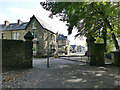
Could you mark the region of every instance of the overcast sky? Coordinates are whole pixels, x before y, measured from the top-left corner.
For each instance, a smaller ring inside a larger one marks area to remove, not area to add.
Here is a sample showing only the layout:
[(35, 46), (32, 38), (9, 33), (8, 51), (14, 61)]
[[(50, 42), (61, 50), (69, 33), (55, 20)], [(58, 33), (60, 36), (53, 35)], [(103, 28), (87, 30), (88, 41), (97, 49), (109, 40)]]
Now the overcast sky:
[[(40, 6), (40, 1), (43, 1), (41, 0), (0, 0), (0, 24), (4, 24), (4, 21), (7, 20), (10, 22), (8, 23), (13, 23), (17, 22), (18, 19), (20, 19), (24, 22), (28, 22), (30, 20), (30, 16), (31, 18), (33, 14), (38, 16), (41, 19), (46, 22), (51, 26), (53, 31), (56, 32), (58, 31), (60, 33), (66, 35), (68, 34), (67, 28), (68, 27), (64, 25), (66, 24), (61, 21), (59, 21), (59, 17), (55, 17), (54, 15), (54, 19), (52, 19), (48, 17), (51, 12), (47, 11), (42, 8), (42, 6)], [(85, 38), (83, 38), (83, 40), (78, 39), (74, 39), (74, 35), (78, 32), (75, 30), (73, 30), (73, 34), (69, 36), (68, 37), (69, 41), (70, 39), (70, 44), (73, 44), (85, 46)]]

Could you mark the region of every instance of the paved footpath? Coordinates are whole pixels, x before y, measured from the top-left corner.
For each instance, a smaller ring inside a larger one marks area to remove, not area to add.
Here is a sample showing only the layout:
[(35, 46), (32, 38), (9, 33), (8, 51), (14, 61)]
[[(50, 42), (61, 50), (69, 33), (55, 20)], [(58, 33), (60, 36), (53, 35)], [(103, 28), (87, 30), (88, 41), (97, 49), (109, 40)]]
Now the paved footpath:
[(51, 57), (50, 60), (50, 66), (48, 69), (46, 63), (47, 60), (46, 59), (42, 59), (34, 58), (33, 63), (33, 68), (24, 69), (14, 70), (7, 71), (2, 73), (3, 77), (3, 88), (117, 88), (119, 83), (120, 86), (120, 77), (118, 67), (107, 65), (109, 66), (99, 67), (93, 66), (89, 66), (84, 63), (72, 61), (62, 59), (58, 59)]

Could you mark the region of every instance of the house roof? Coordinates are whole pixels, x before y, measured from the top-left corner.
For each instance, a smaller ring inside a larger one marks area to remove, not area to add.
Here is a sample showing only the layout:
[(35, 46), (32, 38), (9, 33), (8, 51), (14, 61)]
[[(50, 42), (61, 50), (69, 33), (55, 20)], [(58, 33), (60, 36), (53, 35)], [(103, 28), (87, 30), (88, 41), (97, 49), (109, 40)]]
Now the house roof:
[(18, 23), (11, 23), (7, 26), (4, 25), (6, 24), (2, 24), (1, 23), (0, 28), (2, 31), (13, 30), (19, 30), (23, 29), (23, 31), (26, 27), (28, 23), (29, 22), (21, 22), (23, 23), (19, 25)]
[(6, 24), (2, 24), (1, 23), (0, 28), (2, 31), (13, 30), (25, 30), (29, 25), (33, 18), (34, 19), (35, 18), (39, 23), (41, 26), (43, 28), (48, 31), (50, 31), (50, 32), (55, 34), (52, 30), (51, 32), (52, 28), (48, 25), (50, 24), (48, 24), (42, 20), (38, 17), (34, 15), (33, 15), (29, 22), (21, 22), (23, 23), (19, 25), (18, 23), (11, 23), (7, 26), (4, 25)]
[(76, 46), (77, 45), (69, 45), (74, 49)]
[(65, 45), (58, 45), (58, 48), (65, 47)]
[(56, 34), (52, 31), (52, 27), (49, 26), (49, 24), (40, 19), (38, 16), (34, 15), (33, 15), (30, 20), (27, 26), (25, 27), (27, 28), (32, 20), (35, 18), (41, 26), (41, 27), (50, 32), (54, 34)]
[(57, 38), (55, 39), (58, 40), (67, 40), (67, 36), (62, 35), (64, 34), (59, 34)]
[(51, 28), (50, 25), (38, 17), (39, 16), (34, 15), (43, 27), (44, 28), (50, 30), (52, 30), (52, 26)]

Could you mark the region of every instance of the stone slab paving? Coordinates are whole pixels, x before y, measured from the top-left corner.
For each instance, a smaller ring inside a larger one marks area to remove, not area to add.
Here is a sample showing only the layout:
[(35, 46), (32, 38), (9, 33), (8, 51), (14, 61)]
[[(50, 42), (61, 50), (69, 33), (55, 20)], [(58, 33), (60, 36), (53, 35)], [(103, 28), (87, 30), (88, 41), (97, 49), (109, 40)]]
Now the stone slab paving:
[(92, 66), (85, 65), (85, 63), (78, 62), (61, 59), (52, 58), (51, 56), (50, 61), (50, 66), (48, 69), (46, 64), (47, 59), (42, 59), (34, 58), (33, 63), (33, 67), (35, 68), (17, 69), (11, 70), (3, 72), (2, 75), (3, 76), (2, 81), (3, 88), (117, 88), (120, 84), (119, 80), (120, 82), (119, 68), (114, 66), (109, 65), (107, 66), (102, 67)]

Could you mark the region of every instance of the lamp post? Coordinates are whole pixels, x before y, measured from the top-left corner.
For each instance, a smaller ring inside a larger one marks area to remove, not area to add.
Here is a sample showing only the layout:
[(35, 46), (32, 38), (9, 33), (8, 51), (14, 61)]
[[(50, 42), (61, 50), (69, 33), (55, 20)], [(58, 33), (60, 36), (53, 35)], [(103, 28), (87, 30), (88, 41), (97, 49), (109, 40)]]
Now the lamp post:
[(49, 67), (49, 42), (48, 40), (48, 44), (47, 47), (48, 45), (47, 54), (47, 67)]
[(49, 34), (48, 32), (47, 43), (47, 66), (49, 69), (49, 43), (50, 41)]

